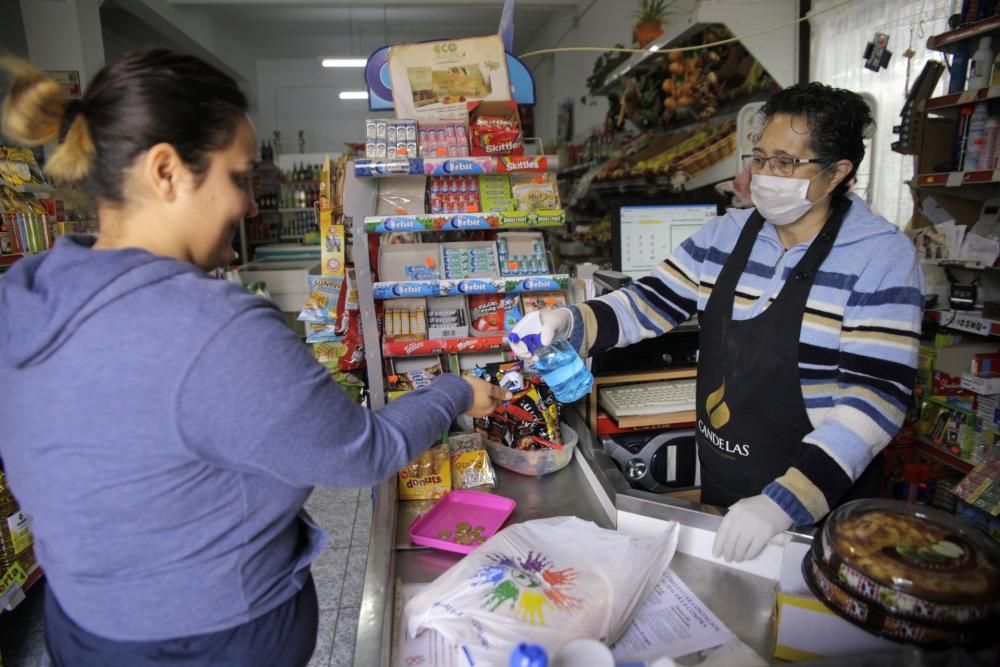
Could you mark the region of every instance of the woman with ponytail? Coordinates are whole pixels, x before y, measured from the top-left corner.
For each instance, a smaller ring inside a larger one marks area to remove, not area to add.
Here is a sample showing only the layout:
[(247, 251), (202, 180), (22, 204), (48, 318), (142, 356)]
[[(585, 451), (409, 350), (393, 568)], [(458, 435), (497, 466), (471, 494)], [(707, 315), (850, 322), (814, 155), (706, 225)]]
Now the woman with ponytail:
[(314, 485), (362, 487), (384, 480), (432, 444), (458, 414), (487, 415), (504, 396), (486, 382), (446, 375), (375, 413), (353, 404), (328, 376), (270, 303), (204, 272), (233, 261), (232, 240), (241, 218), (255, 211), (250, 185), (257, 145), (244, 94), (230, 77), (194, 56), (154, 48), (128, 54), (98, 71), (80, 100), (69, 100), (56, 82), (21, 60), (0, 61), (14, 79), (3, 103), (0, 131), (24, 146), (60, 142), (44, 168), (55, 181), (77, 184), (96, 204), (100, 226), (98, 237), (62, 236), (51, 251), (19, 260), (0, 281), (0, 425), (0, 455), (14, 494), (32, 519), (37, 555), (46, 573), (46, 641), (54, 665), (164, 666), (294, 666), (308, 663), (316, 640), (317, 602), (309, 567), (327, 540), (302, 508)]

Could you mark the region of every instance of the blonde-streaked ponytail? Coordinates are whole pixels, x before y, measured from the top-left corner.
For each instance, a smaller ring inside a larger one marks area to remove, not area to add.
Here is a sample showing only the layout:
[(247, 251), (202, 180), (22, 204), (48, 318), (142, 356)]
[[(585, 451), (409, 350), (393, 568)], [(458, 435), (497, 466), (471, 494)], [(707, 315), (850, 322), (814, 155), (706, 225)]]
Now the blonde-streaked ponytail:
[[(40, 70), (23, 60), (13, 57), (1, 57), (0, 68), (14, 76), (3, 104), (1, 132), (22, 145), (34, 146), (58, 140), (65, 120), (69, 123), (64, 139), (47, 162), (45, 170), (56, 181), (72, 183), (81, 181), (90, 171), (95, 149), (85, 118), (78, 108), (78, 103), (73, 104), (60, 84)], [(74, 117), (67, 119), (67, 113), (73, 113)]]

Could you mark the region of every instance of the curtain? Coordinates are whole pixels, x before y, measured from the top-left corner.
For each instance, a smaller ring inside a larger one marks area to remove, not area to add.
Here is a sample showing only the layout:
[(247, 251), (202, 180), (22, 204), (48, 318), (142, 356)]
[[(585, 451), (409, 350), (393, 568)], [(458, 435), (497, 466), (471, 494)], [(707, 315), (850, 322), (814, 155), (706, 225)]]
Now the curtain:
[[(810, 19), (811, 34), (810, 75), (812, 80), (864, 94), (872, 109), (877, 124), (864, 161), (859, 170), (857, 193), (868, 200), (874, 211), (900, 226), (906, 226), (912, 214), (913, 201), (907, 181), (913, 176), (913, 157), (892, 152), (891, 144), (898, 137), (892, 133), (892, 127), (899, 124), (901, 112), (908, 90), (929, 59), (943, 60), (944, 54), (926, 49), (928, 37), (948, 30), (947, 21), (949, 15), (958, 11), (959, 0), (856, 0), (846, 5)], [(893, 53), (888, 68), (875, 72), (865, 68), (863, 57), (865, 47), (877, 31), (889, 34), (888, 48)], [(843, 0), (813, 0), (812, 14), (839, 4)], [(942, 78), (935, 96), (943, 94), (947, 85), (947, 72)], [(909, 82), (907, 78), (908, 60), (903, 56), (908, 47), (916, 53), (909, 63)]]

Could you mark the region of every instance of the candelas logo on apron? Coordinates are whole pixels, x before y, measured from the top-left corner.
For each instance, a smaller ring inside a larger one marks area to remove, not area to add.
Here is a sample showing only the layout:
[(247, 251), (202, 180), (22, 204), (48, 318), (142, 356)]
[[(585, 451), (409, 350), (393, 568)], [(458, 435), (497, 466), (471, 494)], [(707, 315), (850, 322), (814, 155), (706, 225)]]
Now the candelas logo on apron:
[(749, 444), (732, 443), (727, 439), (720, 436), (714, 429), (720, 429), (727, 425), (731, 418), (730, 410), (724, 399), (725, 395), (725, 386), (724, 382), (720, 387), (709, 394), (705, 403), (705, 408), (711, 428), (699, 419), (698, 427), (703, 436), (708, 439), (711, 444), (726, 454), (731, 455), (725, 458), (731, 458), (733, 454), (747, 458), (750, 454), (750, 448)]
[(709, 416), (710, 423), (713, 429), (719, 429), (725, 426), (730, 420), (730, 412), (728, 406), (724, 401), (725, 387), (725, 382), (717, 389), (709, 394), (706, 400), (706, 412)]

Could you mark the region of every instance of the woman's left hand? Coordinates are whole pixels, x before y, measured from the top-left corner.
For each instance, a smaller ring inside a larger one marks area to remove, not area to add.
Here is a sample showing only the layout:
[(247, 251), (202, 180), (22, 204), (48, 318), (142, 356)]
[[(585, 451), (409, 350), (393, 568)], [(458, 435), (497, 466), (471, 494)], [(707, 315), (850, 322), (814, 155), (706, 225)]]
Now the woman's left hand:
[(756, 495), (739, 501), (731, 506), (720, 524), (713, 546), (713, 556), (722, 558), (727, 562), (756, 558), (773, 536), (791, 527), (793, 520), (775, 502), (765, 495)]

